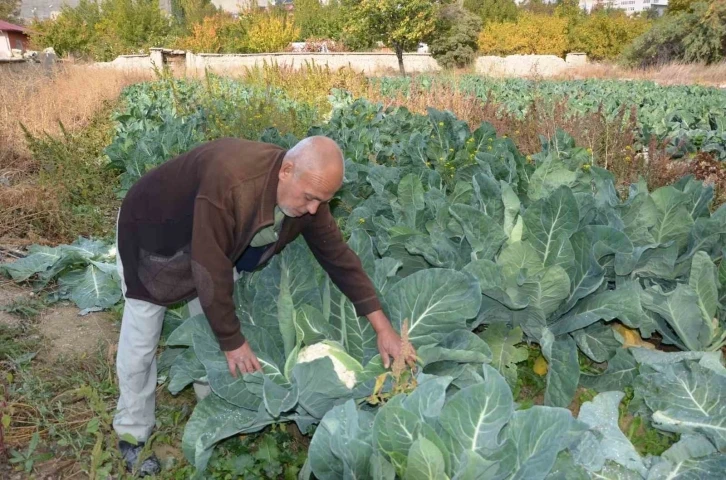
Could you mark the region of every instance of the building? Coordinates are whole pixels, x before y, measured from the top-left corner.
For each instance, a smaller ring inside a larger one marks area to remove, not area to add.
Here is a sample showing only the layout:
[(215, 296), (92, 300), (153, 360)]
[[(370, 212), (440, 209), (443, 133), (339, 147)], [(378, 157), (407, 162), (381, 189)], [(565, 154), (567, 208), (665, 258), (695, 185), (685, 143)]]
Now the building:
[(9, 58), (13, 56), (13, 50), (19, 50), (22, 54), (28, 49), (29, 43), (28, 30), (24, 27), (12, 24), (6, 21), (0, 20), (0, 58)]
[(655, 9), (659, 14), (663, 14), (668, 4), (668, 0), (580, 0), (579, 4), (581, 8), (589, 12), (596, 7), (610, 8), (623, 10), (629, 15)]

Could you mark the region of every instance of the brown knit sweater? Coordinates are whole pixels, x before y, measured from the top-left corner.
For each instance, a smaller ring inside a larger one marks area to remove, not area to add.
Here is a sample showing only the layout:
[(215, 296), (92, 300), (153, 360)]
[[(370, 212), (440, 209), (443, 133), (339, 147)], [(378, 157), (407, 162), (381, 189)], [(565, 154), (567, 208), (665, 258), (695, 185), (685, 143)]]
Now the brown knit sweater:
[[(128, 297), (166, 306), (198, 296), (203, 310), (222, 350), (237, 349), (244, 341), (233, 303), (233, 265), (249, 245), (256, 232), (273, 223), (279, 172), (286, 151), (274, 145), (231, 138), (225, 138), (203, 144), (146, 173), (128, 192), (121, 206), (118, 233), (118, 251), (123, 263)], [(284, 219), (278, 241), (264, 253), (260, 263), (265, 262), (301, 234), (314, 255), (335, 284), (353, 303), (358, 315), (363, 316), (381, 308), (375, 289), (356, 255), (344, 241), (327, 204), (322, 204), (315, 215)]]

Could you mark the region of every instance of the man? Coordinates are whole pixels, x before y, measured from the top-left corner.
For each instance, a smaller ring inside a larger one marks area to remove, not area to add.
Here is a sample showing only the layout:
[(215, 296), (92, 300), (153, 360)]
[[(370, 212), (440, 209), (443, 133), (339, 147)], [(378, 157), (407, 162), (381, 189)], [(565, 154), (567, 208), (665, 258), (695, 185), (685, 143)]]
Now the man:
[[(265, 263), (301, 233), (319, 263), (338, 287), (354, 304), (357, 314), (368, 318), (377, 334), (377, 345), (385, 366), (401, 355), (401, 340), (382, 310), (374, 288), (355, 253), (347, 246), (331, 214), (328, 202), (342, 185), (344, 173), (343, 155), (336, 143), (327, 137), (309, 137), (288, 150), (270, 144), (227, 138), (209, 142), (171, 160), (144, 175), (128, 192), (120, 209), (117, 234), (119, 270), (125, 301), (117, 358), (120, 396), (113, 426), (119, 436), (129, 435), (137, 441), (136, 445), (122, 440), (119, 445), (129, 470), (133, 467), (155, 424), (156, 352), (166, 306), (196, 297), (189, 310), (201, 308), (226, 357), (231, 375), (235, 376), (260, 370), (259, 361), (243, 335), (233, 302), (233, 285), (239, 271), (251, 271)], [(161, 468), (153, 455), (138, 468), (141, 475), (156, 473)]]

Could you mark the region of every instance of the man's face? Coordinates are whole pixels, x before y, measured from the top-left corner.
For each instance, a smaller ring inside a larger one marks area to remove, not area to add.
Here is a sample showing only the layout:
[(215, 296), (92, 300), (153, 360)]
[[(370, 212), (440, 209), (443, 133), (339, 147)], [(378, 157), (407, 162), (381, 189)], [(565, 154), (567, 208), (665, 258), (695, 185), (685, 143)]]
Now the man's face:
[(314, 215), (322, 202), (327, 202), (332, 198), (339, 187), (339, 181), (326, 172), (316, 172), (308, 170), (296, 175), (291, 164), (287, 163), (280, 169), (277, 197), (277, 204), (285, 215), (291, 217), (298, 217), (308, 214)]

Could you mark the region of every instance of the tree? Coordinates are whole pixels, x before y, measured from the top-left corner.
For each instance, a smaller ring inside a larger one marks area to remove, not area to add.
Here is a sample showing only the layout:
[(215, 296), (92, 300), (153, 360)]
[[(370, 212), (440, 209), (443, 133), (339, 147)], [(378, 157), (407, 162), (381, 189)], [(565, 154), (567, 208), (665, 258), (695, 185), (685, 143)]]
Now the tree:
[(465, 9), (479, 16), (484, 24), (491, 22), (501, 22), (516, 21), (519, 10), (514, 0), (464, 0), (463, 5)]
[(699, 2), (705, 0), (669, 0), (666, 12), (669, 14), (676, 14), (680, 12), (687, 12), (691, 9), (692, 5)]
[(437, 22), (436, 33), (431, 43), (431, 53), (440, 65), (445, 68), (464, 67), (473, 61), (477, 47), (477, 39), (482, 26), (482, 22), (479, 16), (463, 8), (457, 4), (450, 4), (442, 8)]
[(722, 61), (726, 56), (726, 0), (713, 0), (709, 2), (695, 2), (689, 11), (668, 15), (654, 23), (652, 28), (636, 39), (623, 53), (623, 61), (630, 66), (647, 67), (677, 61), (691, 63), (695, 62), (712, 63)]
[(172, 0), (172, 14), (178, 26), (186, 31), (191, 32), (193, 26), (202, 23), (205, 18), (216, 15), (220, 10), (208, 0)]
[(0, 19), (8, 21), (12, 23), (20, 23), (20, 19), (18, 18), (20, 11), (21, 4), (20, 0), (0, 0)]
[(368, 35), (374, 41), (380, 41), (394, 49), (397, 56), (400, 71), (405, 77), (405, 71), (403, 61), (403, 52), (415, 49), (419, 42), (428, 40), (435, 28), (438, 10), (438, 5), (428, 0), (360, 0), (352, 11), (353, 15), (351, 22), (347, 27), (358, 35)]
[(543, 0), (527, 0), (526, 2), (520, 5), (520, 8), (524, 10), (535, 14), (548, 15), (553, 15), (556, 7), (556, 3), (550, 3)]
[(344, 11), (339, 2), (335, 0), (330, 1), (327, 5), (322, 5), (320, 0), (295, 0), (294, 17), (295, 24), (300, 28), (300, 40), (306, 40), (311, 38), (322, 39), (327, 39), (340, 40), (343, 28), (343, 15)]

